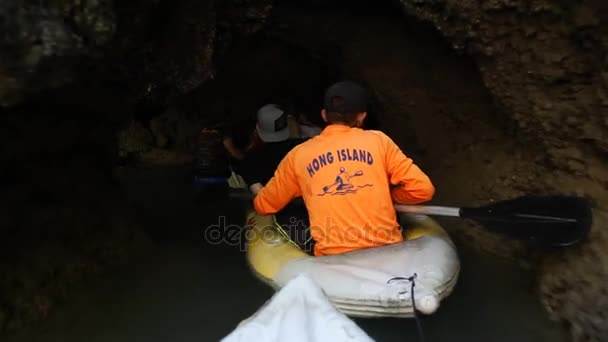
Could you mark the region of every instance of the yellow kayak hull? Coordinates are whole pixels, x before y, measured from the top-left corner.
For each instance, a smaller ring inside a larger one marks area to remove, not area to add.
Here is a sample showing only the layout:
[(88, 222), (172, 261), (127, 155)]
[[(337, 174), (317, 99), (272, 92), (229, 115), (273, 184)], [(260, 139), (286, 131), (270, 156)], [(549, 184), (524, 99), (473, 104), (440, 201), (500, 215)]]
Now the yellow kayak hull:
[[(306, 273), (322, 287), (332, 303), (340, 310), (351, 317), (412, 317), (414, 302), (420, 312), (431, 313), (437, 309), (439, 302), (450, 294), (458, 279), (460, 265), (455, 248), (447, 233), (437, 222), (426, 216), (409, 217), (413, 224), (404, 230), (404, 241), (398, 244), (374, 248), (331, 256), (314, 257), (308, 254), (281, 234), (274, 217), (258, 215), (255, 211), (250, 211), (247, 216), (246, 245), (246, 257), (251, 268), (258, 278), (276, 289), (282, 288), (289, 280)], [(410, 293), (411, 285), (402, 278), (416, 274), (415, 294), (416, 298), (412, 304)], [(400, 280), (397, 285), (391, 282), (393, 278)]]

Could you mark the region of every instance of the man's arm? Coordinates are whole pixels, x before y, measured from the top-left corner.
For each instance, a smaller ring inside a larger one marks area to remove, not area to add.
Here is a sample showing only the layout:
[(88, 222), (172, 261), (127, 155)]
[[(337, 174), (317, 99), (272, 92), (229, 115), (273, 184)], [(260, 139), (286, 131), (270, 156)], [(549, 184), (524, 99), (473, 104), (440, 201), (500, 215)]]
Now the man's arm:
[(285, 207), (292, 199), (301, 195), (301, 193), (294, 166), (294, 149), (283, 158), (273, 176), (270, 180), (258, 193), (254, 200), (254, 209), (261, 215), (268, 215), (276, 213)]
[(226, 150), (232, 157), (236, 159), (241, 160), (244, 158), (244, 153), (237, 147), (232, 138), (233, 137), (224, 137), (223, 141), (223, 145)]
[(386, 162), (389, 181), (392, 186), (391, 195), (395, 202), (405, 204), (416, 204), (430, 200), (434, 195), (435, 189), (430, 179), (418, 166), (414, 164), (412, 159), (408, 158), (394, 142), (388, 136), (384, 136), (386, 145)]
[(259, 153), (254, 153), (249, 155), (248, 155), (241, 161), (240, 170), (240, 174), (243, 179), (253, 193), (258, 193), (253, 189), (257, 189), (262, 186), (262, 181), (261, 172), (263, 172), (259, 169), (265, 166), (260, 166), (260, 162), (262, 164), (266, 162), (262, 158), (263, 156)]
[(263, 186), (261, 183), (257, 182), (249, 186), (250, 191), (254, 194), (258, 194), (260, 190), (264, 187)]

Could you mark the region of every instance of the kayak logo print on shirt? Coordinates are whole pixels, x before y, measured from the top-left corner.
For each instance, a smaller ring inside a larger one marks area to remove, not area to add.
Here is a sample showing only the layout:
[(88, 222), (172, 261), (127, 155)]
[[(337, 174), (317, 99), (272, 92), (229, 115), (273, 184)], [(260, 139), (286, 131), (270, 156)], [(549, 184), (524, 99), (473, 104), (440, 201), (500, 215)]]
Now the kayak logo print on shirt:
[[(374, 161), (373, 155), (368, 151), (361, 149), (338, 149), (335, 154), (331, 151), (321, 154), (310, 162), (306, 168), (307, 172), (312, 179), (320, 169), (335, 162), (356, 161), (369, 165), (373, 165)], [(318, 196), (331, 195), (345, 195), (355, 193), (360, 189), (373, 186), (373, 184), (356, 184), (356, 178), (365, 175), (361, 169), (351, 173), (346, 167), (340, 166), (339, 171), (333, 180), (327, 182), (322, 188), (322, 192), (317, 194)], [(355, 183), (352, 182), (353, 178), (355, 178)]]

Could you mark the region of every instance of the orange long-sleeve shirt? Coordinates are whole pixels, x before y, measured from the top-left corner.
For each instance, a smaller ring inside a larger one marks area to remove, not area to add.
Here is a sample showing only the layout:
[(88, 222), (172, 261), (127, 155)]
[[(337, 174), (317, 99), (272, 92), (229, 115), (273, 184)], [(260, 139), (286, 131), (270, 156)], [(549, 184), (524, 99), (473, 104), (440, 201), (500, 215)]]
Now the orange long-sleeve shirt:
[(295, 197), (302, 196), (309, 214), (311, 234), (315, 241), (315, 255), (328, 255), (401, 242), (402, 238), (393, 203), (416, 204), (432, 199), (435, 190), (429, 178), (399, 148), (390, 138), (380, 131), (365, 130), (339, 125), (329, 125), (317, 136), (297, 146), (289, 152), (279, 165), (273, 177), (254, 199), (254, 207), (259, 214), (266, 215), (277, 213)]

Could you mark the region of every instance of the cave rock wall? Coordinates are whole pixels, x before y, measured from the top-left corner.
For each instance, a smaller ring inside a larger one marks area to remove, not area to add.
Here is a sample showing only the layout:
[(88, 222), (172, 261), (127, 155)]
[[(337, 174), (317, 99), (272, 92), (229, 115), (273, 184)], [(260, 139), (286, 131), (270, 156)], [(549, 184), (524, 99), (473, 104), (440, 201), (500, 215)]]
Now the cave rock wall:
[(213, 76), (213, 59), (215, 54), (226, 49), (234, 38), (255, 32), (261, 28), (272, 7), (270, 0), (220, 1), (211, 0), (195, 1), (164, 1), (158, 0), (121, 2), (109, 0), (55, 0), (42, 2), (9, 0), (0, 2), (0, 106), (7, 107), (21, 103), (33, 94), (92, 78), (129, 83), (132, 89), (126, 94), (115, 94), (131, 96), (136, 100), (157, 97), (164, 99), (189, 92)]
[(511, 0), (428, 0), (401, 0), (402, 7), (409, 13), (430, 22), (450, 40), (455, 48), (475, 56), (485, 83), (500, 106), (505, 108), (514, 119), (521, 138), (542, 143), (547, 150), (549, 159), (555, 166), (580, 175), (585, 175), (606, 184), (608, 180), (605, 170), (607, 165), (600, 157), (608, 152), (608, 117), (605, 113), (608, 108), (608, 61), (606, 53), (608, 49), (608, 5), (603, 1)]
[[(4, 262), (0, 266), (0, 331), (20, 329), (49, 316), (56, 307), (69, 300), (74, 286), (96, 272), (146, 246), (149, 242), (122, 192), (112, 179), (111, 169), (115, 158), (115, 133), (118, 127), (129, 123), (137, 113), (156, 107), (162, 112), (164, 105), (213, 78), (213, 63), (238, 37), (250, 34), (261, 28), (271, 8), (271, 0), (186, 1), (154, 0), (147, 1), (79, 0), (23, 1), (7, 0), (0, 3), (0, 141), (3, 148), (0, 157), (0, 173), (5, 196), (0, 200), (0, 254)], [(134, 140), (127, 145), (136, 151), (147, 147)], [(144, 129), (133, 127), (136, 139)]]
[[(399, 0), (400, 5), (406, 13), (430, 23), (448, 39), (455, 49), (474, 57), (486, 86), (490, 91), (497, 105), (512, 121), (512, 135), (526, 145), (540, 146), (543, 151), (542, 178), (537, 179), (544, 192), (574, 193), (592, 198), (596, 203), (595, 221), (590, 240), (576, 247), (547, 255), (540, 269), (540, 297), (552, 317), (568, 323), (574, 341), (605, 341), (608, 337), (608, 308), (605, 288), (608, 272), (607, 234), (605, 233), (608, 177), (608, 163), (606, 158), (608, 137), (608, 57), (608, 5), (603, 1), (513, 0)], [(525, 169), (522, 175), (533, 172)]]

